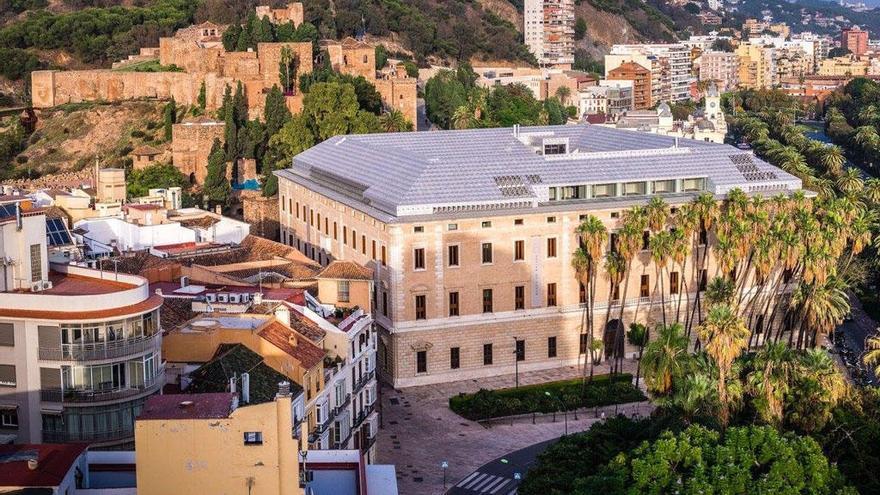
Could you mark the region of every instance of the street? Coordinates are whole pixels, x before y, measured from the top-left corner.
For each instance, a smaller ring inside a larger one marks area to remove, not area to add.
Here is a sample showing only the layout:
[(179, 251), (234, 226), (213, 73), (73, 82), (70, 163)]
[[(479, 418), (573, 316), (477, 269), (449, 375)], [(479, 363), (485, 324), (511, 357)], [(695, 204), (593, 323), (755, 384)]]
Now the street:
[(511, 495), (516, 493), (516, 489), (527, 471), (536, 461), (539, 454), (559, 439), (552, 439), (519, 450), (498, 458), (484, 465), (463, 479), (456, 485), (447, 491), (446, 495), (472, 495), (477, 494), (500, 495)]

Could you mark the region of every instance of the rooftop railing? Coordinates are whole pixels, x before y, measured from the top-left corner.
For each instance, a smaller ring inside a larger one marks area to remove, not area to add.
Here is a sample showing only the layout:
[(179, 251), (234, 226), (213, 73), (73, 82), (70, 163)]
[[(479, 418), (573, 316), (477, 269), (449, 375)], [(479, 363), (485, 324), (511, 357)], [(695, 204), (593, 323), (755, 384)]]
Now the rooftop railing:
[(158, 349), (161, 345), (161, 332), (157, 332), (153, 335), (100, 343), (72, 344), (63, 344), (55, 348), (39, 347), (39, 359), (57, 361), (77, 361), (100, 360), (118, 358)]

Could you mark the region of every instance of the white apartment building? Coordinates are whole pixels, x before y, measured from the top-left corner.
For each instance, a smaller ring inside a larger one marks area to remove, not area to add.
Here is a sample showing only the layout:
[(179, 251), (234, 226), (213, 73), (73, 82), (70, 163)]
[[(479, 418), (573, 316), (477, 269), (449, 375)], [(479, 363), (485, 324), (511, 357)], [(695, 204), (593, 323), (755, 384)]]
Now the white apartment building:
[(574, 5), (574, 0), (524, 0), (524, 24), (523, 29), (525, 43), (541, 65), (549, 65), (570, 68), (574, 61), (574, 28), (575, 24)]
[(633, 81), (624, 80), (601, 80), (598, 86), (585, 88), (578, 92), (578, 101), (579, 115), (583, 118), (588, 115), (602, 114), (606, 115), (615, 115), (634, 109)]
[(0, 443), (86, 443), (108, 447), (131, 444), (134, 434), (134, 420), (147, 397), (158, 392), (164, 382), (164, 365), (160, 357), (162, 337), (159, 315), (162, 298), (151, 293), (146, 279), (138, 276), (103, 272), (64, 263), (50, 263), (48, 252), (58, 242), (69, 242), (69, 233), (47, 220), (43, 208), (24, 209), (20, 201), (0, 203), (0, 263), (2, 270), (0, 281)]
[(691, 73), (692, 65), (690, 49), (683, 44), (632, 44), (628, 45), (613, 45), (610, 54), (605, 56), (605, 74), (607, 78), (610, 71), (629, 61), (633, 61), (651, 70), (652, 76), (652, 98), (653, 102), (666, 101), (682, 101), (690, 98), (690, 85), (693, 80)]

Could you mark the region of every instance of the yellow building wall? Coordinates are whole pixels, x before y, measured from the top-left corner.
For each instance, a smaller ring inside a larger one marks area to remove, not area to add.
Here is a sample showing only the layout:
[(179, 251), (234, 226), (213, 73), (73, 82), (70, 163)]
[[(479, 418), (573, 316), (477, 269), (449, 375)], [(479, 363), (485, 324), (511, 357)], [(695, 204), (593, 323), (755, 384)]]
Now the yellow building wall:
[[(228, 418), (200, 420), (138, 420), (135, 427), (137, 478), (138, 493), (143, 495), (198, 494), (298, 495), (304, 493), (299, 486), (298, 445), (292, 434), (291, 397), (280, 397), (272, 402), (238, 408)], [(244, 445), (244, 432), (262, 432), (263, 445)]]

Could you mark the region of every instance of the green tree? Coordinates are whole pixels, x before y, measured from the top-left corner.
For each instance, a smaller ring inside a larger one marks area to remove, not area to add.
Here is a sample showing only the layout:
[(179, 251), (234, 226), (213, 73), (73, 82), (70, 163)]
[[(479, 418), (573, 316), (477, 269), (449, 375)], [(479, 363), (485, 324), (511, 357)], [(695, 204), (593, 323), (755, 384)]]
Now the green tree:
[(292, 157), (315, 145), (315, 138), (306, 117), (302, 115), (296, 115), (286, 122), (278, 132), (269, 138), (268, 149), (263, 164), (263, 195), (269, 197), (274, 196), (277, 192), (277, 177), (272, 173), (274, 171), (292, 166)]
[(188, 189), (190, 185), (187, 178), (179, 169), (172, 165), (167, 163), (159, 163), (139, 169), (134, 169), (128, 174), (126, 182), (127, 195), (130, 197), (140, 197), (148, 195), (150, 189), (161, 188), (180, 187), (184, 190)]
[(646, 385), (650, 391), (659, 394), (666, 394), (672, 387), (674, 378), (683, 375), (690, 362), (690, 356), (687, 351), (688, 347), (688, 341), (680, 324), (673, 324), (658, 327), (658, 335), (656, 340), (652, 341), (646, 346), (642, 362), (645, 374)]
[(383, 44), (378, 44), (375, 48), (375, 69), (378, 70), (382, 69), (386, 65), (388, 58), (387, 50)]
[(163, 113), (163, 123), (164, 137), (166, 141), (170, 141), (172, 137), (172, 127), (175, 122), (176, 124), (177, 114), (176, 100), (172, 97), (168, 103), (164, 106)]
[(206, 85), (204, 81), (202, 81), (198, 95), (197, 102), (198, 106), (202, 113), (205, 111), (207, 102), (206, 95)]
[(587, 30), (587, 26), (586, 22), (582, 17), (578, 17), (575, 24), (575, 40), (581, 40), (585, 37)]
[(392, 109), (379, 117), (379, 123), (380, 127), (383, 132), (396, 132), (413, 131), (413, 125), (400, 110)]
[(264, 119), (266, 127), (266, 133), (269, 138), (273, 136), (290, 120), (292, 116), (286, 104), (284, 96), (278, 86), (274, 85), (267, 95), (264, 111)]
[(458, 108), (467, 105), (470, 91), (470, 87), (463, 83), (461, 78), (457, 77), (457, 72), (448, 70), (441, 70), (438, 74), (428, 80), (425, 86), (425, 98), (426, 112), (430, 121), (443, 129), (449, 129), (453, 127), (453, 116)]
[(707, 318), (698, 329), (701, 340), (705, 343), (706, 352), (714, 361), (718, 368), (718, 395), (720, 407), (719, 418), (722, 426), (726, 426), (729, 418), (729, 406), (727, 382), (733, 362), (747, 346), (750, 332), (733, 308), (726, 304), (717, 304), (710, 308)]
[(230, 182), (227, 177), (227, 163), (223, 148), (219, 140), (215, 138), (208, 160), (205, 182), (203, 186), (203, 193), (211, 204), (216, 205), (227, 205), (230, 199), (231, 189)]
[(349, 133), (357, 116), (359, 108), (354, 88), (350, 85), (336, 82), (313, 84), (304, 99), (303, 114), (309, 119), (316, 139), (319, 142), (336, 135)]
[(286, 93), (295, 91), (299, 77), (299, 72), (300, 62), (298, 54), (292, 53), (289, 47), (284, 46), (281, 51), (281, 55), (279, 63), (279, 77), (282, 88), (282, 92)]
[(739, 494), (756, 493), (817, 494), (853, 494), (857, 493), (824, 455), (819, 445), (812, 438), (781, 434), (773, 428), (755, 426), (730, 428), (723, 434), (697, 426), (691, 426), (677, 435), (668, 431), (651, 443), (646, 443), (629, 453), (618, 456), (596, 474), (575, 483), (574, 494), (600, 493), (609, 494), (642, 493), (673, 493), (688, 494), (711, 493)]
[(629, 344), (638, 348), (637, 368), (636, 379), (636, 385), (638, 388), (640, 375), (642, 358), (644, 349), (648, 342), (648, 331), (646, 326), (638, 322), (632, 322), (627, 333), (627, 340)]

